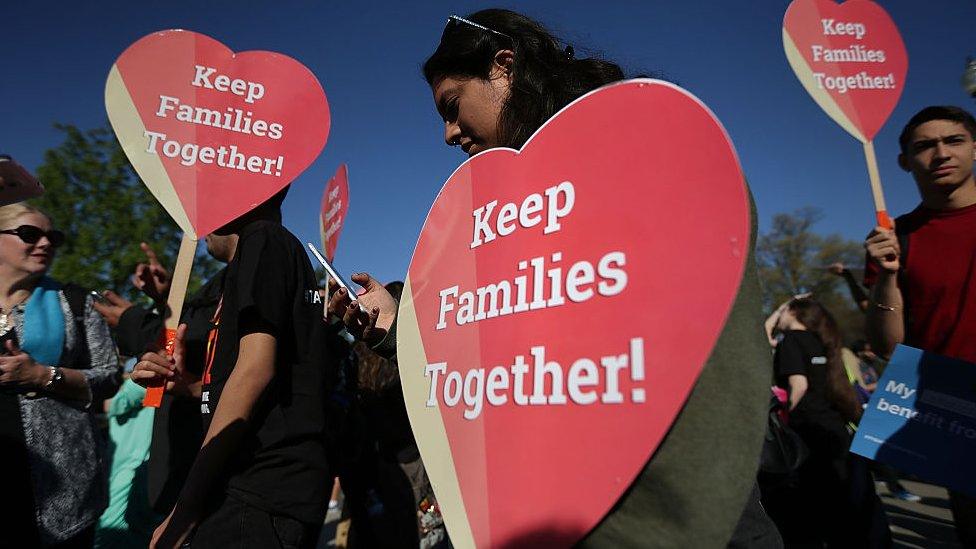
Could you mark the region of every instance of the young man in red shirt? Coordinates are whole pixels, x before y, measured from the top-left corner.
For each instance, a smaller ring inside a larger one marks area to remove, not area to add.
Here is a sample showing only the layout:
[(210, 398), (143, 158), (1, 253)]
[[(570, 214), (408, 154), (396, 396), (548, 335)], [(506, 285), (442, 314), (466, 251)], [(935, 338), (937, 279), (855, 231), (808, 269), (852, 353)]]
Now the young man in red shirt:
[[(899, 165), (914, 176), (922, 201), (915, 210), (896, 219), (895, 231), (876, 227), (865, 242), (868, 258), (865, 281), (872, 289), (867, 316), (867, 329), (872, 345), (878, 354), (888, 357), (899, 343), (976, 364), (976, 181), (973, 170), (976, 153), (976, 121), (971, 114), (957, 107), (935, 106), (923, 109), (908, 122), (900, 137)], [(957, 532), (965, 546), (976, 546), (976, 500), (958, 493), (949, 493)]]

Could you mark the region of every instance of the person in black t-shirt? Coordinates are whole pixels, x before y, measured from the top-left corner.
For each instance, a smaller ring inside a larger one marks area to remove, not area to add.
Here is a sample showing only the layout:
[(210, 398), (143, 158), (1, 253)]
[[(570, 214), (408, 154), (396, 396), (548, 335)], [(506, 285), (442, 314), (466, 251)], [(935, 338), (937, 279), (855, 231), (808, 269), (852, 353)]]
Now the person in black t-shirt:
[(851, 436), (846, 424), (859, 420), (862, 410), (846, 374), (841, 357), (841, 340), (835, 320), (821, 304), (809, 297), (793, 298), (782, 310), (776, 322), (776, 329), (784, 335), (775, 348), (774, 367), (775, 383), (789, 393), (789, 424), (800, 436), (810, 451), (809, 456), (800, 467), (793, 485), (763, 486), (763, 499), (769, 514), (779, 528), (787, 547), (808, 544), (819, 546), (883, 547), (892, 544), (887, 523), (865, 463), (852, 458), (848, 452)]
[[(324, 399), (328, 366), (311, 348), (323, 340), (322, 303), (312, 268), (300, 242), (280, 225), (280, 204), (285, 190), (243, 217), (214, 233), (229, 250), (223, 290), (208, 345), (200, 406), (205, 438), (174, 510), (154, 534), (155, 547), (178, 547), (193, 531), (191, 544), (195, 547), (238, 547), (246, 544), (260, 547), (284, 545), (299, 547), (314, 547), (325, 513), (331, 478), (326, 461), (324, 442)], [(180, 379), (182, 349), (178, 345), (172, 362), (155, 354), (146, 354), (136, 368), (148, 373), (142, 379), (164, 376), (171, 381)]]

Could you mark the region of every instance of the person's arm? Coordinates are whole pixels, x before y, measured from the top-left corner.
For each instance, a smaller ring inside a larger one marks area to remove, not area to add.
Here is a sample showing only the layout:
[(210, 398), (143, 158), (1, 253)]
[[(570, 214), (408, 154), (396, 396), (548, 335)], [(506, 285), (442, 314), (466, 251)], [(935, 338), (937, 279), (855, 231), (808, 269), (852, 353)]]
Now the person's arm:
[(125, 418), (135, 415), (143, 409), (142, 402), (146, 393), (146, 389), (129, 380), (124, 380), (117, 394), (106, 402), (106, 412), (109, 417), (116, 418)]
[(898, 285), (897, 276), (900, 266), (899, 258), (900, 248), (895, 231), (876, 227), (865, 242), (865, 247), (870, 258), (879, 268), (876, 280), (871, 288), (871, 299), (867, 309), (866, 330), (868, 339), (875, 353), (884, 357), (889, 357), (897, 344), (904, 342), (904, 312), (903, 297)]
[(767, 339), (767, 340), (771, 347), (775, 348), (778, 345), (773, 333), (784, 308), (786, 304), (782, 305), (770, 315), (767, 318), (764, 323), (764, 329)]
[(808, 297), (812, 294), (809, 293), (796, 294), (793, 298), (784, 301), (772, 314), (769, 315), (764, 323), (764, 328), (767, 339), (771, 347), (776, 348), (778, 343), (774, 336), (774, 332), (781, 316), (788, 307), (792, 300)]
[(855, 278), (852, 272), (841, 263), (836, 263), (827, 268), (829, 272), (841, 277), (845, 282), (851, 294), (853, 300), (858, 307), (863, 312), (867, 312), (869, 301), (869, 296), (867, 291)]
[(788, 376), (789, 394), (789, 410), (792, 411), (799, 403), (807, 391), (808, 387), (808, 380), (806, 376), (802, 374), (796, 374)]
[[(156, 348), (164, 327), (162, 317), (152, 309), (134, 305), (127, 308), (119, 315), (115, 329), (116, 339), (120, 353), (125, 356), (138, 356), (150, 349)], [(96, 309), (102, 312), (97, 303)], [(106, 318), (107, 322), (111, 325), (110, 321)]]
[(240, 442), (245, 432), (259, 398), (273, 378), (275, 366), (276, 339), (268, 333), (256, 332), (243, 336), (240, 341), (240, 349), (237, 362), (225, 385), (200, 450), (189, 473), (178, 501), (170, 515), (156, 531), (151, 547), (178, 547), (201, 517), (204, 505), (211, 493), (215, 479), (221, 478), (230, 457), (239, 450)]

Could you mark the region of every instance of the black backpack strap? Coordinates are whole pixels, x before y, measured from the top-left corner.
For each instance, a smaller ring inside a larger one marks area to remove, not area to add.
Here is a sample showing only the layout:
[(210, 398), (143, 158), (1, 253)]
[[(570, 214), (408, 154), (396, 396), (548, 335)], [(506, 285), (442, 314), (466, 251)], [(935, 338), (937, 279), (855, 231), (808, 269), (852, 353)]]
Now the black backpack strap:
[(71, 364), (76, 365), (87, 365), (90, 361), (89, 345), (87, 339), (87, 332), (85, 324), (85, 316), (88, 293), (86, 289), (72, 283), (64, 284), (63, 290), (71, 312), (76, 336), (75, 349), (72, 357)]

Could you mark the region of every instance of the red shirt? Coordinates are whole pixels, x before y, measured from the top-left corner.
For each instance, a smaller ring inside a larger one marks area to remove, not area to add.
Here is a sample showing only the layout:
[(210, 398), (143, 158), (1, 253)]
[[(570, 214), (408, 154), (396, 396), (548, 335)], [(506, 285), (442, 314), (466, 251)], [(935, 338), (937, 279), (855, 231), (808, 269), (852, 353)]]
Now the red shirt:
[[(898, 281), (905, 305), (906, 323), (905, 344), (928, 351), (976, 363), (976, 204), (953, 210), (931, 210), (921, 206), (896, 220), (896, 229), (902, 243), (907, 241), (907, 251), (903, 251)], [(871, 286), (877, 278), (879, 267), (869, 259), (865, 271), (865, 284)]]

